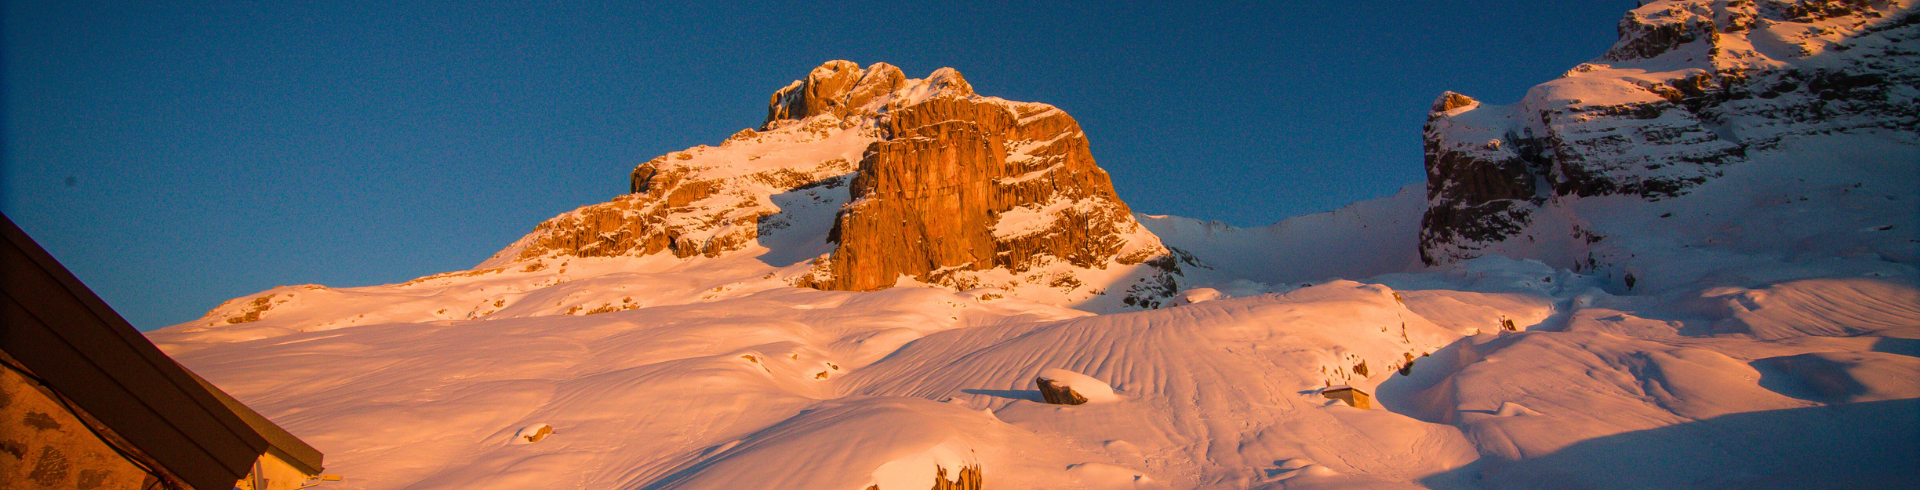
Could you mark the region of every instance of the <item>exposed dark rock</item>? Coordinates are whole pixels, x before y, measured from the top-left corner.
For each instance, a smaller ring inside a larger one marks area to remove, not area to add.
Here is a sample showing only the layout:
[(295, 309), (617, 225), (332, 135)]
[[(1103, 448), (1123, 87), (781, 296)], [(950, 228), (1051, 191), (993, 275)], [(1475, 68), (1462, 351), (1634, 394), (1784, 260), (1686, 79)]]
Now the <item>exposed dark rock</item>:
[[(1920, 84), (1920, 64), (1914, 63), (1909, 41), (1920, 36), (1920, 15), (1899, 12), (1889, 3), (1869, 0), (1731, 1), (1682, 0), (1647, 3), (1626, 15), (1620, 24), (1621, 39), (1602, 59), (1629, 65), (1657, 58), (1670, 80), (1649, 79), (1633, 69), (1609, 72), (1609, 65), (1583, 64), (1559, 79), (1537, 86), (1518, 105), (1489, 107), (1449, 91), (1436, 100), (1424, 132), (1430, 208), (1422, 220), (1420, 253), (1427, 265), (1473, 258), (1523, 235), (1542, 209), (1569, 198), (1626, 195), (1654, 201), (1681, 197), (1788, 138), (1860, 130), (1915, 132), (1920, 126), (1920, 107), (1895, 91)], [(1786, 40), (1799, 51), (1755, 51), (1750, 42), (1726, 40), (1761, 29), (1773, 29), (1753, 36), (1828, 32), (1849, 24), (1854, 31), (1833, 37), (1811, 35)], [(1802, 65), (1799, 60), (1811, 57), (1828, 59)], [(1674, 71), (1674, 64), (1699, 68)]]
[(1321, 394), (1326, 398), (1342, 401), (1353, 407), (1361, 409), (1371, 409), (1371, 394), (1359, 389), (1347, 386), (1334, 386), (1322, 390)]
[(1086, 397), (1074, 391), (1070, 387), (1047, 378), (1039, 377), (1035, 381), (1046, 403), (1062, 405), (1080, 405), (1089, 402)]
[(982, 471), (978, 465), (970, 465), (962, 468), (952, 481), (947, 478), (947, 472), (945, 468), (938, 468), (934, 484), (931, 490), (980, 490), (982, 486)]
[[(982, 471), (978, 465), (969, 465), (962, 468), (952, 481), (947, 478), (947, 468), (936, 466), (935, 480), (931, 490), (980, 490), (982, 482)], [(881, 490), (878, 485), (870, 485), (866, 490)]]

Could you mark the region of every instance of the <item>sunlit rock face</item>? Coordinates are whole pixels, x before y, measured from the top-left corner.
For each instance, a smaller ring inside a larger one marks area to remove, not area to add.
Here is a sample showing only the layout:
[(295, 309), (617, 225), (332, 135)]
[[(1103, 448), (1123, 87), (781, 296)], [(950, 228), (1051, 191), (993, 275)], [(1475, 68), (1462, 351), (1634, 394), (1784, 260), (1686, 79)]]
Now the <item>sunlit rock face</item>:
[[(1493, 106), (1450, 92), (1441, 96), (1430, 112), (1424, 133), (1430, 207), (1422, 223), (1421, 256), (1427, 264), (1449, 263), (1482, 255), (1518, 237), (1544, 213), (1576, 199), (1624, 195), (1649, 201), (1676, 198), (1738, 166), (1777, 149), (1787, 139), (1843, 133), (1876, 132), (1912, 134), (1920, 122), (1913, 86), (1920, 82), (1915, 43), (1920, 34), (1911, 1), (1725, 1), (1655, 1), (1629, 12), (1619, 24), (1620, 40), (1605, 54), (1533, 89), (1516, 105)], [(1554, 233), (1576, 242), (1595, 238), (1573, 225)]]
[[(842, 211), (833, 230), (838, 244), (821, 278), (810, 284), (822, 289), (873, 290), (892, 286), (901, 277), (965, 289), (989, 284), (971, 272), (999, 269), (1018, 275), (1055, 265), (1081, 269), (1104, 269), (1111, 265), (1136, 265), (1169, 252), (1135, 222), (1128, 207), (1115, 195), (1108, 175), (1094, 164), (1087, 138), (1070, 115), (1046, 104), (1013, 102), (976, 96), (956, 71), (944, 70), (930, 78), (936, 85), (923, 98), (895, 97), (877, 124), (883, 139), (869, 147), (852, 182), (851, 201)], [(1034, 278), (1052, 286), (1074, 289), (1079, 278), (1059, 274)]]
[(566, 213), (539, 224), (532, 233), (497, 254), (481, 267), (492, 267), (549, 257), (599, 257), (642, 256), (666, 252), (678, 257), (711, 257), (746, 248), (762, 235), (784, 227), (776, 218), (781, 209), (769, 197), (806, 188), (843, 189), (863, 149), (872, 139), (867, 132), (834, 120), (823, 119), (766, 132), (743, 129), (718, 146), (702, 146), (657, 157), (636, 167), (631, 175), (631, 193)]
[(843, 119), (852, 116), (871, 116), (875, 112), (866, 106), (878, 100), (884, 102), (908, 82), (900, 69), (885, 63), (877, 63), (863, 70), (856, 63), (842, 60), (828, 62), (812, 70), (804, 80), (798, 80), (774, 93), (770, 102), (765, 126), (770, 127), (780, 122), (803, 120), (813, 116), (825, 114)]
[[(716, 147), (702, 146), (658, 157), (635, 168), (630, 179), (630, 194), (555, 217), (484, 265), (494, 267), (541, 258), (643, 256), (669, 252), (676, 257), (712, 257), (769, 244), (768, 235), (782, 235), (816, 243), (821, 250), (790, 283), (816, 289), (866, 291), (889, 288), (905, 280), (962, 290), (988, 287), (1040, 293), (1044, 301), (1069, 304), (1103, 301), (1125, 307), (1156, 308), (1181, 287), (1182, 264), (1199, 265), (1188, 256), (1171, 250), (1137, 222), (1091, 154), (1089, 140), (1072, 116), (1052, 106), (980, 96), (958, 71), (945, 67), (922, 79), (907, 79), (898, 68), (880, 62), (864, 69), (849, 61), (829, 61), (773, 94), (760, 130), (743, 130)], [(791, 196), (805, 192), (811, 199), (798, 207)]]

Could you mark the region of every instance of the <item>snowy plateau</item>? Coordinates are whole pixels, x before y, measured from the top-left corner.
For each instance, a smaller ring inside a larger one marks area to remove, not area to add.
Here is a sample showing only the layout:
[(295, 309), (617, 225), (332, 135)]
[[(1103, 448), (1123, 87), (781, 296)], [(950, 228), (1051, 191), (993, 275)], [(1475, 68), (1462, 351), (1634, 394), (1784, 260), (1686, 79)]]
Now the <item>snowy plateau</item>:
[[(1910, 0), (1692, 0), (1649, 2), (1624, 15), (1614, 48), (1505, 106), (1442, 93), (1425, 126), (1427, 180), (1384, 198), (1252, 229), (1131, 211), (1114, 194), (1076, 122), (1053, 106), (980, 96), (954, 69), (911, 80), (889, 65), (830, 62), (774, 94), (761, 127), (639, 165), (631, 194), (555, 217), (476, 268), (372, 287), (285, 286), (228, 301), (198, 320), (149, 333), (166, 352), (324, 452), (332, 489), (779, 489), (1920, 488), (1920, 99), (1920, 18)], [(1082, 405), (1045, 404), (1035, 383), (1043, 372), (1093, 399)], [(1366, 404), (1331, 398), (1340, 385), (1372, 395)]]

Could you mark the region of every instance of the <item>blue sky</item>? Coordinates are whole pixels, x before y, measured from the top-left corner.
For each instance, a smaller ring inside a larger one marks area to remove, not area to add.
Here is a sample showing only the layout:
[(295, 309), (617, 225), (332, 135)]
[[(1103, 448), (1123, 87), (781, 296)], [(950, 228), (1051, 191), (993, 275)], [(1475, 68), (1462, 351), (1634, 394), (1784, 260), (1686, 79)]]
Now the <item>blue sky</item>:
[(670, 4), (662, 2), (169, 1), (8, 1), (5, 21), (5, 139), (0, 208), (136, 326), (147, 330), (193, 319), (227, 299), (286, 284), (368, 285), (469, 268), (548, 217), (625, 192), (629, 169), (659, 154), (717, 141), (762, 121), (768, 94), (828, 59), (893, 63), (917, 78), (945, 65), (957, 68), (982, 94), (1057, 105), (1079, 119), (1122, 198), (1137, 211), (1260, 225), (1378, 197), (1422, 179), (1420, 131), (1428, 105), (1444, 89), (1503, 104), (1611, 46), (1616, 22), (1635, 2), (1444, 1), (1247, 3), (1186, 1), (1168, 6), (943, 2)]

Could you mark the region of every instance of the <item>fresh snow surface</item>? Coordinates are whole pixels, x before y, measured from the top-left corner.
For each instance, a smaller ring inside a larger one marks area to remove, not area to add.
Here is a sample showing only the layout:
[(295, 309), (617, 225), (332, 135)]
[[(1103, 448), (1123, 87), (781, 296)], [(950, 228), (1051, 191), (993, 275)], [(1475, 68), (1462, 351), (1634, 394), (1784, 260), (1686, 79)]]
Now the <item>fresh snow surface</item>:
[[(771, 267), (751, 258), (573, 261), (562, 281), (551, 270), (441, 278), (405, 286), (335, 289), (281, 288), (298, 296), (243, 324), (175, 326), (149, 335), (170, 354), (327, 453), (328, 471), (348, 477), (327, 487), (363, 489), (502, 488), (915, 488), (976, 465), (991, 488), (1469, 488), (1474, 486), (1628, 488), (1858, 485), (1884, 488), (1917, 481), (1911, 463), (1919, 453), (1920, 293), (1910, 272), (1794, 279), (1756, 287), (1700, 282), (1645, 296), (1614, 292), (1609, 278), (1489, 256), (1450, 266), (1134, 313), (1099, 315), (982, 291), (957, 292), (910, 286), (868, 293), (830, 292), (702, 278), (750, 275)], [(1041, 404), (1033, 379), (1052, 369), (1081, 373), (1123, 395), (1107, 403), (1067, 406)], [(478, 319), (421, 317), (421, 308), (483, 302), (497, 293), (518, 299)], [(564, 314), (555, 299), (620, 302), (624, 296), (641, 306), (594, 315)], [(1375, 392), (1376, 410), (1359, 410), (1317, 394), (1333, 384)], [(516, 442), (515, 436), (544, 423), (555, 432), (537, 443)], [(1805, 276), (1804, 265), (1775, 264), (1773, 273)]]
[[(1175, 307), (1111, 315), (1003, 272), (982, 289), (956, 292), (912, 284), (864, 294), (793, 288), (786, 280), (806, 272), (841, 201), (805, 192), (758, 197), (714, 209), (775, 210), (781, 226), (744, 250), (713, 257), (543, 258), (538, 268), (503, 257), (480, 268), (371, 287), (284, 286), (227, 302), (199, 320), (148, 334), (169, 354), (322, 451), (337, 489), (917, 489), (977, 466), (987, 488), (1135, 489), (1496, 488), (1920, 488), (1920, 171), (1920, 144), (1911, 131), (1865, 129), (1813, 135), (1733, 119), (1727, 130), (1772, 143), (1681, 197), (1652, 201), (1623, 196), (1554, 199), (1522, 234), (1486, 250), (1490, 255), (1430, 269), (1416, 259), (1423, 188), (1265, 227), (1239, 228), (1176, 217), (1141, 216), (1140, 236), (1190, 253), (1209, 268), (1187, 266)], [(737, 175), (856, 157), (872, 135), (836, 127), (793, 125), (686, 153), (705, 176)], [(1584, 69), (1513, 105), (1642, 96), (1596, 80), (1668, 79), (1691, 52)], [(1033, 379), (1058, 370), (1079, 374), (1116, 394), (1111, 401), (1074, 406), (1044, 405)], [(1813, 45), (1811, 35), (1771, 29), (1749, 39), (1759, 52)], [(1472, 105), (1460, 128), (1500, 127), (1514, 106)], [(1319, 394), (1338, 384), (1374, 393), (1374, 410), (1358, 409)], [(1116, 268), (1075, 277), (1108, 287), (1141, 278)], [(933, 96), (963, 81), (938, 74), (915, 86), (913, 97)], [(1041, 217), (1012, 213), (1001, 232), (1019, 233)], [(520, 437), (543, 426), (553, 431), (537, 443)]]
[[(795, 224), (742, 251), (715, 258), (632, 257), (547, 259), (544, 268), (478, 269), (371, 287), (287, 286), (227, 302), (202, 319), (148, 335), (174, 357), (326, 453), (328, 471), (348, 478), (324, 489), (706, 488), (885, 489), (930, 486), (935, 475), (978, 466), (990, 488), (1914, 488), (1920, 480), (1920, 289), (1915, 278), (1919, 147), (1897, 134), (1864, 132), (1786, 140), (1681, 198), (1650, 202), (1624, 197), (1569, 199), (1504, 253), (1431, 269), (1416, 265), (1420, 189), (1259, 228), (1234, 228), (1181, 218), (1145, 217), (1142, 231), (1200, 258), (1174, 308), (1108, 315), (1067, 308), (1074, 300), (993, 288), (956, 292), (911, 284), (867, 294), (798, 289), (784, 281), (809, 267), (790, 247), (817, 246), (833, 203), (798, 194), (769, 198)], [(1041, 403), (1033, 379), (1052, 368), (1085, 374), (1120, 395), (1106, 403), (1058, 407)], [(1318, 394), (1336, 384), (1374, 392), (1375, 410), (1360, 410)], [(1573, 224), (1607, 237), (1596, 243), (1569, 242), (1561, 233)], [(536, 444), (516, 436), (545, 424), (554, 431)], [(1573, 269), (1590, 252), (1610, 266)]]

